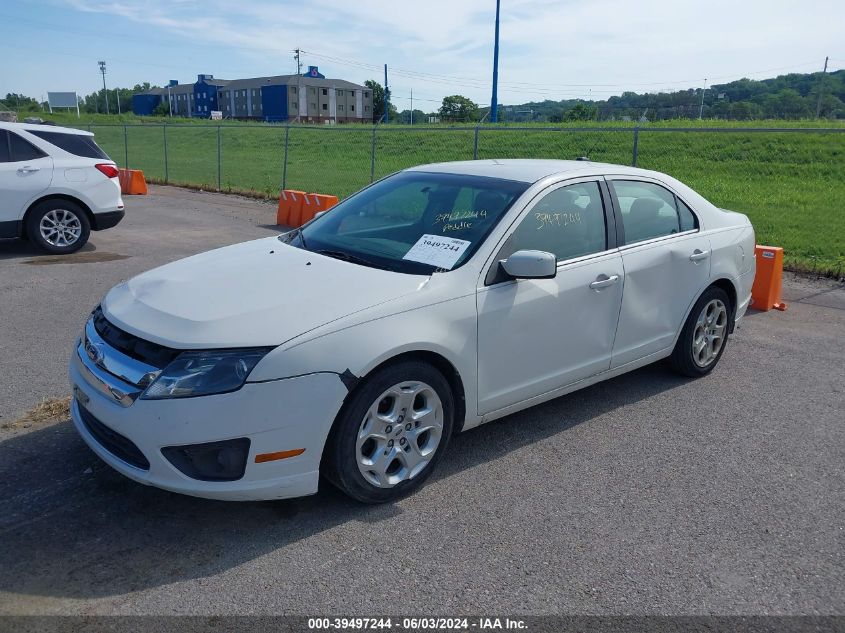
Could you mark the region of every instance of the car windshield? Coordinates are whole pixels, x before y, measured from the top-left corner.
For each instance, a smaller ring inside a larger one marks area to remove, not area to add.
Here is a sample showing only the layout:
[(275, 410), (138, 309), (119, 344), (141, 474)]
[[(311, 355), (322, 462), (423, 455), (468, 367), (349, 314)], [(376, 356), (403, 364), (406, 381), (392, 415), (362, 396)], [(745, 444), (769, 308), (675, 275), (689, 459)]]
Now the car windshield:
[(345, 200), (303, 228), (280, 236), (281, 240), (300, 248), (355, 263), (404, 273), (425, 274), (457, 268), (469, 259), (512, 204), (529, 187), (527, 183), (486, 177), (416, 171), (404, 171), (384, 179)]

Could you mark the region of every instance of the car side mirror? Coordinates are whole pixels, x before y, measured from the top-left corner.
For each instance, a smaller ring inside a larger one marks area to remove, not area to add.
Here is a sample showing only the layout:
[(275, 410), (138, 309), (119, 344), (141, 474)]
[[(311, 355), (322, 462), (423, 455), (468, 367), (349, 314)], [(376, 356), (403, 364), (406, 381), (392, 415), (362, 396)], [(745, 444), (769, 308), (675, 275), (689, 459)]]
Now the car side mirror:
[(319, 218), (327, 212), (327, 210), (323, 210), (316, 213), (315, 212), (314, 219), (315, 219)]
[(547, 279), (556, 277), (557, 267), (556, 255), (548, 252), (533, 250), (521, 250), (512, 254), (506, 259), (500, 261), (501, 268), (512, 278), (518, 279), (522, 278), (529, 279)]

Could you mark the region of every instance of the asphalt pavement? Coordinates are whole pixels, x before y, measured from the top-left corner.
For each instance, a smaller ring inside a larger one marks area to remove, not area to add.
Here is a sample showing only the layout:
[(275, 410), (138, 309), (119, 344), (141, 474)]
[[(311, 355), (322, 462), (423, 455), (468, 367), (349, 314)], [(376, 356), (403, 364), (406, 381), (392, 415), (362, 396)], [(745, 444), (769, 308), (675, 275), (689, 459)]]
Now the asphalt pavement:
[(275, 208), (264, 201), (153, 186), (149, 196), (127, 198), (127, 219), (113, 230), (93, 234), (89, 247), (66, 259), (40, 255), (24, 242), (0, 241), (0, 584), (0, 614), (418, 614), (845, 614), (845, 287), (835, 281), (786, 276), (787, 312), (753, 312), (731, 339), (718, 368), (706, 379), (685, 380), (658, 363), (457, 436), (435, 475), (421, 491), (397, 503), (374, 507), (358, 505), (326, 485), (314, 497), (280, 502), (226, 503), (185, 497), (133, 483), (107, 467), (84, 445), (67, 420), (19, 425), (23, 413), (44, 399), (67, 396), (66, 366), (73, 341), (91, 308), (113, 284), (149, 268), (214, 247), (274, 234)]

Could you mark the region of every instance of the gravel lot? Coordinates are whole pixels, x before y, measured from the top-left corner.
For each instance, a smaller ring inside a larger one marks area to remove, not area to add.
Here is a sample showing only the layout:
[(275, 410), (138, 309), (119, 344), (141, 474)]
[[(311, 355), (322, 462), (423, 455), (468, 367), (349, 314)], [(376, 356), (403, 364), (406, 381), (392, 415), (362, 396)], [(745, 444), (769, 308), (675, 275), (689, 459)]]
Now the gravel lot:
[(275, 210), (270, 204), (229, 196), (153, 186), (150, 196), (127, 199), (127, 219), (115, 229), (94, 235), (86, 250), (63, 259), (40, 256), (25, 242), (0, 242), (0, 371), (0, 613), (99, 614), (417, 614), (845, 614), (845, 287), (832, 281), (787, 277), (788, 312), (752, 313), (732, 339), (718, 369), (704, 380), (684, 380), (657, 364), (458, 436), (431, 482), (417, 494), (394, 505), (365, 508), (327, 487), (314, 497), (294, 501), (238, 504), (188, 498), (132, 483), (98, 461), (65, 420), (26, 426), (15, 421), (43, 398), (67, 396), (66, 364), (72, 344), (88, 312), (114, 283), (144, 270), (210, 248), (272, 234)]

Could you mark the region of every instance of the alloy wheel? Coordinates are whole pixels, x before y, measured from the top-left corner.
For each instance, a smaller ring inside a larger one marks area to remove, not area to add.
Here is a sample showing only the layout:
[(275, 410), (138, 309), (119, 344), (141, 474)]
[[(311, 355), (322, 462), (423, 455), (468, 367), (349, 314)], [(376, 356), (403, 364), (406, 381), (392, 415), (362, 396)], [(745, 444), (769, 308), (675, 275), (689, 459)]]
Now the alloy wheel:
[(720, 351), (724, 344), (728, 322), (728, 315), (726, 305), (719, 299), (713, 299), (706, 304), (701, 311), (696, 321), (692, 339), (692, 358), (699, 367), (707, 367), (717, 359)]
[(79, 239), (82, 233), (82, 224), (79, 218), (74, 212), (64, 209), (52, 209), (42, 217), (39, 227), (42, 238), (50, 245), (58, 247), (67, 247), (76, 243)]

